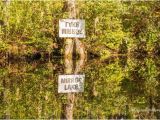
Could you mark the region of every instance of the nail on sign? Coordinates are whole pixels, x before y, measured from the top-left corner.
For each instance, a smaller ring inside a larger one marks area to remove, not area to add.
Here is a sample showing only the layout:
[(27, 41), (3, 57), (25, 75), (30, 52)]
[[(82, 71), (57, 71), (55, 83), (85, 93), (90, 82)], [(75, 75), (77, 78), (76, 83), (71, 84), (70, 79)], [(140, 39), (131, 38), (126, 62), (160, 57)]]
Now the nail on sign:
[(76, 19), (62, 19), (60, 20), (59, 21), (59, 37), (64, 37), (79, 38), (85, 38), (85, 22), (84, 20)]
[(85, 75), (59, 75), (58, 82), (58, 93), (63, 93), (78, 92), (83, 92), (84, 90), (84, 83)]

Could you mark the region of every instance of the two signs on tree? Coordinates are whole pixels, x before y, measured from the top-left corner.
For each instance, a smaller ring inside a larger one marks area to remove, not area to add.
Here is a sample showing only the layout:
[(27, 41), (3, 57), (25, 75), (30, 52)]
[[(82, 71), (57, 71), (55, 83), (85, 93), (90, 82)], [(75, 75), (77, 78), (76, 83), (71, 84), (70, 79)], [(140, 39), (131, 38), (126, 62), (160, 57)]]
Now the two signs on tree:
[[(66, 38), (85, 38), (85, 22), (84, 20), (76, 19), (63, 19), (59, 20), (59, 37)], [(85, 75), (59, 75), (58, 82), (58, 93), (62, 93), (79, 92), (83, 92), (84, 90), (84, 83)]]

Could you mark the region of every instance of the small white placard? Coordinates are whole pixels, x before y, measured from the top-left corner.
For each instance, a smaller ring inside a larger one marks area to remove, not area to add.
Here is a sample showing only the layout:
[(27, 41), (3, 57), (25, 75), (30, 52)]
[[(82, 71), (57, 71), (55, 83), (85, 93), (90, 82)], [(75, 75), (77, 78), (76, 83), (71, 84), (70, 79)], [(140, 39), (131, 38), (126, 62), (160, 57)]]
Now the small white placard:
[(83, 92), (84, 90), (84, 83), (85, 75), (59, 75), (58, 82), (58, 93), (63, 93), (78, 92)]
[(64, 37), (79, 38), (85, 38), (85, 20), (77, 19), (60, 19), (59, 22), (59, 37)]

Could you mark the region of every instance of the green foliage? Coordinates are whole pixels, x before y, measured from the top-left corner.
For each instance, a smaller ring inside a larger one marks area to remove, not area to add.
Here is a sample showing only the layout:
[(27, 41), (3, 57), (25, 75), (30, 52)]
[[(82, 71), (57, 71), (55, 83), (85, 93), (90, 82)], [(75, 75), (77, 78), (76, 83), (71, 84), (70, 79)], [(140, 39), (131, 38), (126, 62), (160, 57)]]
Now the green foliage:
[(147, 50), (150, 51), (153, 49), (154, 45), (155, 42), (158, 41), (159, 32), (160, 28), (160, 25), (158, 21), (160, 20), (160, 9), (159, 2), (157, 1), (144, 1), (140, 2), (124, 2), (124, 6), (125, 10), (122, 14), (123, 28), (124, 31), (130, 32), (131, 36), (134, 40), (133, 43), (136, 44), (137, 44), (142, 41), (146, 41), (147, 45)]
[[(85, 91), (82, 93), (75, 94), (74, 111), (73, 115), (75, 119), (98, 119), (115, 118), (116, 116), (128, 118), (137, 118), (139, 115), (142, 119), (155, 118), (159, 117), (155, 114), (152, 116), (150, 116), (147, 111), (142, 114), (141, 111), (138, 115), (136, 111), (148, 109), (152, 106), (153, 109), (158, 109), (160, 96), (159, 91), (159, 84), (160, 86), (159, 77), (160, 72), (158, 65), (157, 67), (158, 62), (151, 58), (140, 61), (135, 59), (129, 59), (123, 63), (123, 67), (121, 64), (123, 59), (119, 58), (119, 59), (112, 58), (108, 65), (106, 60), (103, 63), (95, 61), (91, 62), (85, 66), (83, 71), (85, 75)], [(65, 68), (57, 60), (56, 63), (41, 63), (35, 62), (31, 63), (21, 62), (11, 64), (0, 69), (0, 118), (5, 118), (9, 116), (14, 119), (27, 119), (31, 118), (48, 119), (52, 118), (55, 119), (60, 119), (65, 113), (64, 105), (66, 105), (67, 101), (67, 94), (58, 94), (57, 89), (58, 85), (57, 83), (58, 75), (63, 74), (62, 70)]]
[[(156, 51), (154, 48), (159, 36), (159, 31), (160, 27), (159, 20), (160, 20), (159, 1), (151, 1), (147, 2), (143, 1), (77, 1), (77, 8), (79, 12), (76, 18), (85, 19), (86, 25), (86, 38), (81, 40), (86, 44), (88, 50), (94, 51), (103, 56), (109, 54), (107, 49), (104, 47), (106, 46), (112, 49), (117, 50), (123, 48), (122, 41), (126, 40), (125, 41), (126, 45), (129, 49), (129, 51), (132, 49), (136, 49), (136, 47), (141, 41), (145, 41), (147, 46), (145, 49), (148, 51)], [(15, 46), (15, 44), (22, 50), (22, 54), (25, 54), (26, 51), (30, 53), (36, 51), (47, 51), (51, 52), (54, 48), (54, 44), (60, 45), (62, 48), (61, 41), (58, 37), (58, 20), (60, 19), (67, 18), (68, 14), (64, 8), (64, 1), (18, 1), (14, 0), (16, 1), (12, 1), (8, 4), (4, 1), (0, 1), (0, 32), (1, 46), (10, 46), (10, 48), (5, 51), (10, 51), (14, 52), (12, 46)], [(0, 50), (4, 50), (4, 48), (0, 46)], [(22, 48), (21, 46), (26, 46)]]
[(4, 42), (0, 41), (0, 50), (4, 52), (5, 51), (8, 49), (8, 44), (7, 44)]
[[(74, 118), (79, 119), (86, 119), (90, 118), (99, 119), (113, 118), (119, 115), (124, 115), (128, 118), (137, 118), (138, 114), (146, 116), (141, 118), (154, 118), (158, 116), (158, 113), (152, 116), (146, 112), (147, 113), (137, 113), (136, 110), (143, 110), (146, 108), (152, 108), (159, 109), (160, 85), (159, 58), (153, 59), (150, 58), (141, 60), (137, 60), (132, 58), (128, 59), (124, 57), (120, 57), (115, 59), (112, 58), (102, 61), (94, 62), (89, 64), (83, 69), (86, 76), (85, 81), (85, 92), (80, 94), (75, 95), (76, 99), (74, 105)], [(85, 19), (86, 25), (86, 38), (81, 40), (85, 43), (88, 50), (94, 51), (103, 57), (111, 54), (110, 51), (117, 51), (121, 54), (125, 54), (132, 51), (139, 53), (143, 53), (146, 51), (157, 51), (159, 54), (160, 43), (159, 38), (160, 22), (160, 6), (159, 1), (97, 1), (93, 0), (83, 1), (80, 0), (76, 2), (79, 13), (76, 18)], [(52, 118), (60, 119), (64, 114), (64, 107), (67, 102), (66, 95), (57, 93), (57, 78), (60, 73), (63, 74), (64, 67), (60, 64), (61, 60), (60, 60), (55, 63), (34, 63), (18, 62), (12, 65), (9, 61), (5, 67), (0, 67), (0, 118), (7, 118), (8, 116), (12, 119), (31, 119), (35, 118), (42, 119), (48, 119)], [(14, 0), (9, 3), (0, 0), (0, 53), (8, 52), (21, 55), (34, 53), (43, 51), (50, 52), (55, 50), (56, 45), (60, 46), (62, 42), (58, 35), (58, 20), (64, 18), (68, 18), (68, 14), (64, 8), (64, 0), (56, 1), (20, 1)]]
[[(86, 20), (86, 31), (87, 37), (85, 40), (86, 44), (92, 49), (92, 46), (107, 46), (114, 49), (118, 49), (119, 45), (121, 42), (121, 41), (126, 35), (127, 34), (122, 31), (122, 26), (120, 17), (122, 8), (122, 4), (119, 2), (115, 1), (111, 2), (97, 1), (86, 1), (86, 2), (82, 4), (82, 6), (80, 10), (80, 18), (82, 18)], [(102, 52), (106, 49), (103, 50), (98, 48), (97, 52), (98, 51)]]
[[(12, 46), (18, 45), (18, 46), (21, 50), (20, 46), (26, 46), (22, 50), (29, 52), (40, 51), (50, 51), (53, 49), (52, 45), (55, 40), (55, 35), (53, 29), (53, 19), (55, 19), (56, 15), (56, 14), (60, 13), (62, 5), (62, 3), (60, 0), (59, 2), (51, 1), (44, 2), (44, 1), (35, 2), (31, 1), (11, 1), (10, 4), (6, 5), (5, 2), (1, 3), (1, 8), (2, 10), (0, 18), (4, 23), (6, 25), (1, 25), (1, 35), (2, 41)], [(12, 52), (12, 47), (11, 50)]]

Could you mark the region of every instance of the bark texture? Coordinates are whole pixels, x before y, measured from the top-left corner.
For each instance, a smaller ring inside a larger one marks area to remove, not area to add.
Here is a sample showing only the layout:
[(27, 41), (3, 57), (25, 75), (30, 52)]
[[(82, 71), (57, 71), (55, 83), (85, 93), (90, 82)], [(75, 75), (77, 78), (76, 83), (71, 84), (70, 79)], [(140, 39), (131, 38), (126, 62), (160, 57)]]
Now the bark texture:
[[(82, 69), (84, 67), (85, 59), (74, 60), (73, 62), (73, 59), (69, 59), (65, 58), (65, 73), (68, 74), (78, 74)], [(75, 97), (76, 99), (75, 93), (68, 93), (67, 96), (67, 104), (65, 106), (65, 119), (70, 120), (74, 119), (73, 118), (74, 107)]]
[[(80, 58), (85, 58), (86, 56), (85, 47), (83, 43), (77, 38), (71, 39), (72, 38), (69, 38), (65, 39), (65, 58), (67, 58), (72, 59), (73, 53), (74, 48), (75, 50), (74, 45), (75, 43), (76, 49), (76, 54), (80, 56)], [(76, 0), (69, 0), (66, 2), (64, 2), (64, 7), (63, 9), (67, 10), (69, 14), (69, 18), (71, 19), (75, 19), (77, 16), (76, 4)]]
[[(83, 44), (80, 40), (76, 38), (72, 39), (71, 38), (67, 38), (66, 40), (65, 38), (65, 50), (64, 48), (65, 52), (64, 56), (65, 62), (65, 74), (77, 74), (82, 68), (84, 64), (85, 58), (85, 49)], [(73, 111), (75, 98), (75, 94), (73, 93), (68, 93), (67, 96), (67, 103), (65, 109), (65, 118), (68, 120), (72, 120), (73, 118)], [(73, 0), (69, 0), (65, 2), (64, 1), (64, 6), (63, 10), (68, 10), (69, 14), (69, 18), (71, 19), (75, 19), (77, 14), (76, 8), (76, 4), (75, 2), (77, 1)], [(73, 54), (75, 49), (76, 53), (76, 56), (79, 55), (80, 60), (78, 60), (77, 62), (75, 61), (74, 60), (75, 64), (73, 62)]]
[[(75, 19), (76, 17), (76, 11), (75, 4), (75, 0), (67, 0), (64, 5), (64, 9), (65, 7), (67, 11), (68, 10), (70, 20), (71, 19)], [(65, 58), (72, 59), (73, 51), (74, 43), (73, 39), (68, 38), (66, 39), (65, 40)], [(67, 5), (67, 9), (66, 7)]]

